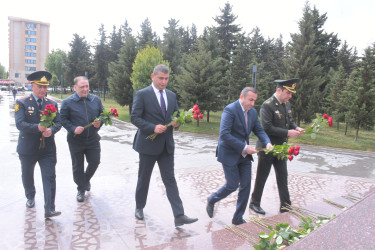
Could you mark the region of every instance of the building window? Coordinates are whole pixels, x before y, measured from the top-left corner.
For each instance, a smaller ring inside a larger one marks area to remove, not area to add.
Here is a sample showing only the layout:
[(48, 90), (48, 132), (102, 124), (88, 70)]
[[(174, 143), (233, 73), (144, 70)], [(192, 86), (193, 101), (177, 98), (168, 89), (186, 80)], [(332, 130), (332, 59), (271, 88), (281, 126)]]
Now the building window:
[(36, 46), (32, 45), (25, 45), (25, 49), (34, 50), (36, 50)]
[(26, 38), (26, 42), (31, 42), (36, 43), (36, 38)]
[(25, 52), (25, 56), (30, 57), (36, 57), (36, 53), (32, 52)]
[(20, 78), (21, 76), (21, 74), (19, 73), (15, 73), (15, 78)]
[(36, 64), (36, 60), (29, 59), (25, 59), (25, 63), (28, 64)]
[(26, 30), (25, 29), (25, 34), (28, 35), (36, 35), (36, 31)]
[(36, 28), (36, 24), (30, 23), (26, 23), (26, 27), (29, 28)]
[(36, 67), (33, 67), (25, 66), (25, 71), (36, 71)]

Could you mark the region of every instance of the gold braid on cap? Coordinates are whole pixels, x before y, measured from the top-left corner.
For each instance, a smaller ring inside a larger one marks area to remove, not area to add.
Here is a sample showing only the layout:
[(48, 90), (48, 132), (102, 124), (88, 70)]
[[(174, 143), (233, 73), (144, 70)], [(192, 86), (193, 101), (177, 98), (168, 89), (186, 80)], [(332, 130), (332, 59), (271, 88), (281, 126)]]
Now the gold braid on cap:
[(44, 76), (39, 80), (41, 81), (31, 81), (33, 82), (40, 85), (49, 85), (49, 82), (45, 76)]
[(296, 88), (296, 83), (294, 83), (291, 87), (287, 86), (283, 86), (283, 87), (292, 93), (296, 93), (295, 86)]

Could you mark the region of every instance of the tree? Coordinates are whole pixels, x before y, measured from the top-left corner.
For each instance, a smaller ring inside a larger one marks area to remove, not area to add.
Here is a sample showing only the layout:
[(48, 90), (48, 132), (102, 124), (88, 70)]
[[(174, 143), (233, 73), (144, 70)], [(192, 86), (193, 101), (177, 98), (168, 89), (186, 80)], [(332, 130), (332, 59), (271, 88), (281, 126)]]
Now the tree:
[(300, 33), (291, 34), (292, 41), (287, 48), (290, 54), (288, 59), (284, 59), (287, 72), (284, 76), (286, 78), (298, 77), (300, 80), (296, 88), (297, 94), (291, 100), (297, 122), (298, 126), (301, 121), (309, 122), (316, 112), (320, 112), (321, 105), (320, 101), (323, 99), (320, 92), (320, 86), (323, 82), (322, 74), (323, 70), (321, 66), (317, 63), (319, 59), (318, 54), (319, 49), (315, 44), (316, 35), (314, 31), (315, 18), (308, 4), (305, 4), (303, 16), (299, 23), (299, 29)]
[(360, 64), (358, 71), (354, 71), (350, 78), (348, 86), (346, 90), (349, 97), (348, 99), (349, 105), (349, 116), (348, 114), (349, 124), (352, 125), (356, 130), (356, 132), (354, 140), (356, 141), (358, 138), (360, 128), (368, 129), (372, 130), (375, 124), (375, 102), (374, 98), (375, 92), (375, 70), (374, 72), (375, 64), (375, 42), (372, 47), (365, 48), (365, 54)]
[(165, 28), (165, 32), (163, 35), (164, 39), (162, 43), (162, 49), (165, 60), (167, 60), (170, 64), (171, 70), (176, 74), (180, 73), (178, 68), (181, 62), (182, 52), (182, 37), (179, 31), (178, 22), (180, 22), (174, 19), (170, 19), (168, 22), (169, 26)]
[(109, 57), (108, 59), (110, 49), (109, 48), (107, 43), (107, 39), (103, 23), (99, 29), (99, 31), (100, 39), (98, 43), (95, 47), (94, 61), (93, 61), (95, 69), (95, 74), (93, 78), (93, 82), (97, 84), (93, 85), (95, 86), (100, 90), (102, 90), (98, 93), (103, 93), (104, 95), (104, 101), (105, 99), (105, 93), (107, 89), (108, 85), (108, 80), (109, 72), (108, 67), (109, 61)]
[(232, 12), (232, 6), (227, 2), (224, 7), (224, 8), (220, 10), (222, 14), (214, 18), (218, 25), (216, 28), (216, 33), (217, 31), (220, 47), (221, 45), (223, 49), (223, 53), (221, 56), (230, 62), (231, 51), (233, 51), (238, 42), (236, 36), (241, 30), (240, 25), (233, 24), (237, 18)]
[(68, 54), (65, 66), (66, 66), (66, 71), (65, 78), (67, 83), (73, 84), (73, 79), (77, 76), (84, 76), (86, 71), (90, 77), (93, 73), (92, 62), (92, 55), (90, 51), (90, 45), (85, 40), (85, 36), (81, 37), (77, 34), (73, 34), (73, 39), (71, 43), (69, 43), (71, 49)]
[(0, 64), (0, 79), (6, 79), (7, 78), (6, 75), (6, 71), (4, 66)]
[(169, 65), (168, 61), (163, 60), (163, 55), (161, 51), (154, 47), (147, 46), (147, 47), (139, 51), (136, 56), (133, 66), (133, 71), (131, 75), (131, 80), (133, 84), (133, 91), (137, 91), (150, 85), (151, 81), (151, 75), (155, 67), (159, 64), (165, 64), (169, 69)]
[(178, 89), (181, 96), (181, 101), (184, 107), (189, 108), (194, 104), (198, 104), (201, 111), (207, 111), (207, 122), (209, 122), (209, 112), (223, 109), (222, 108), (222, 96), (225, 96), (225, 90), (221, 89), (222, 83), (226, 78), (223, 73), (228, 66), (226, 60), (220, 57), (216, 58), (213, 58), (211, 52), (205, 50), (202, 44), (201, 44), (198, 51), (190, 54), (186, 56), (184, 65), (182, 69), (182, 73), (176, 77)]
[(146, 18), (144, 22), (141, 25), (141, 31), (142, 32), (138, 33), (138, 43), (140, 48), (144, 48), (148, 46), (152, 46), (156, 47), (157, 45), (157, 37), (156, 33), (152, 31), (152, 27), (150, 22), (148, 18)]
[(123, 32), (121, 28), (116, 31), (116, 26), (113, 26), (113, 30), (111, 34), (110, 35), (108, 45), (109, 49), (108, 54), (108, 61), (110, 62), (114, 62), (118, 60), (118, 56), (122, 47), (124, 43), (123, 42), (122, 34)]
[(196, 24), (192, 24), (192, 28), (190, 29), (188, 26), (186, 29), (180, 28), (183, 30), (179, 32), (182, 34), (182, 53), (189, 53), (196, 48), (197, 44), (198, 37), (197, 36), (197, 29), (195, 25)]
[(111, 94), (116, 101), (118, 103), (122, 106), (129, 105), (129, 115), (132, 109), (133, 95), (133, 88), (131, 80), (132, 68), (135, 58), (137, 54), (137, 50), (136, 39), (132, 35), (128, 34), (126, 38), (124, 46), (121, 48), (118, 60), (115, 62), (110, 63), (109, 68), (110, 76), (108, 81), (110, 89)]
[(55, 51), (53, 50), (47, 57), (45, 62), (45, 66), (46, 70), (50, 72), (54, 78), (52, 80), (52, 86), (56, 86), (59, 85), (59, 80), (64, 73), (64, 68), (65, 62), (67, 59), (67, 54), (62, 50), (58, 49)]

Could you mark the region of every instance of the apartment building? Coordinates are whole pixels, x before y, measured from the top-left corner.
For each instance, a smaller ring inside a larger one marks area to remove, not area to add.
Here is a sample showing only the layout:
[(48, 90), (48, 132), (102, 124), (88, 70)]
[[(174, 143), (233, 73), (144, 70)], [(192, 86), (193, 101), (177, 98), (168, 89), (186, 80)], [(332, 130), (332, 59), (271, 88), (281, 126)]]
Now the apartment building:
[(8, 17), (9, 23), (9, 79), (14, 81), (17, 86), (28, 86), (27, 76), (35, 71), (45, 70), (44, 64), (49, 52), (49, 32), (50, 24), (16, 17)]

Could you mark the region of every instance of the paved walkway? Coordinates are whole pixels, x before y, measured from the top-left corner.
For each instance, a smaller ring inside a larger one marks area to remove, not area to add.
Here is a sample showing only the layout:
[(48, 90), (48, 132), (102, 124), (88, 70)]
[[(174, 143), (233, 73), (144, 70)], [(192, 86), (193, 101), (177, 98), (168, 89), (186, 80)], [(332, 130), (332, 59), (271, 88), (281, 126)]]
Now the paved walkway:
[[(66, 139), (66, 132), (63, 128), (56, 136), (58, 154), (56, 209), (63, 212), (61, 216), (48, 220), (44, 220), (43, 193), (39, 168), (36, 166), (35, 179), (37, 192), (35, 208), (27, 209), (21, 179), (21, 171), (16, 148), (18, 133), (14, 123), (14, 100), (3, 91), (4, 98), (0, 103), (1, 130), (0, 139), (0, 158), (2, 162), (0, 169), (0, 249), (166, 249), (248, 249), (253, 244), (224, 228), (230, 223), (235, 209), (236, 193), (216, 204), (214, 218), (210, 219), (207, 215), (205, 209), (207, 197), (225, 183), (221, 165), (216, 161), (215, 154), (218, 137), (179, 132), (175, 133), (176, 145), (175, 164), (177, 181), (187, 216), (200, 218), (198, 222), (175, 229), (172, 213), (157, 166), (153, 173), (147, 205), (144, 210), (146, 219), (140, 222), (134, 218), (135, 202), (134, 197), (138, 166), (138, 155), (131, 147), (136, 129), (132, 124), (116, 121), (112, 127), (105, 127), (101, 130), (102, 140), (102, 158), (101, 163), (91, 183), (92, 187), (84, 203), (75, 202), (76, 188), (72, 178), (70, 156)], [(323, 202), (323, 198), (334, 200), (351, 206), (354, 204), (340, 197), (347, 194), (366, 195), (371, 188), (375, 188), (375, 153), (302, 145), (300, 155), (289, 164), (289, 186), (293, 205), (321, 210), (325, 213), (341, 213), (340, 209)], [(272, 170), (265, 189), (262, 206), (267, 212), (266, 217), (297, 222), (296, 218), (288, 213), (279, 215), (278, 210), (279, 203), (274, 173)], [(248, 209), (245, 214), (245, 219), (258, 216)], [(242, 227), (254, 230), (251, 222)], [(255, 156), (255, 164), (252, 177), (255, 176), (257, 160)], [(255, 235), (262, 229), (255, 229)]]

